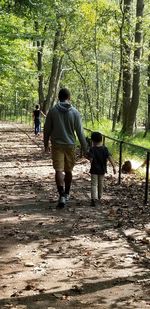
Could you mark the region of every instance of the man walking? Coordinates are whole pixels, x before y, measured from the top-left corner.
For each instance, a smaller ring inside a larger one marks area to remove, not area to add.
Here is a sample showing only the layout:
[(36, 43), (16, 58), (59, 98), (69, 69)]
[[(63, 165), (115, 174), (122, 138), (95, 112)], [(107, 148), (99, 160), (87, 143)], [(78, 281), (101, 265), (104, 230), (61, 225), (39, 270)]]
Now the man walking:
[(76, 108), (73, 107), (70, 103), (70, 93), (68, 89), (62, 88), (59, 92), (58, 97), (59, 101), (54, 107), (50, 109), (47, 115), (44, 127), (44, 141), (45, 151), (47, 152), (49, 148), (49, 139), (51, 139), (52, 149), (52, 154), (53, 166), (55, 170), (55, 179), (59, 195), (59, 201), (57, 207), (62, 209), (65, 205), (66, 201), (68, 201), (69, 197), (70, 188), (72, 180), (72, 172), (75, 162), (75, 135), (76, 133), (85, 154), (87, 150), (87, 144), (83, 132), (82, 124), (80, 115)]

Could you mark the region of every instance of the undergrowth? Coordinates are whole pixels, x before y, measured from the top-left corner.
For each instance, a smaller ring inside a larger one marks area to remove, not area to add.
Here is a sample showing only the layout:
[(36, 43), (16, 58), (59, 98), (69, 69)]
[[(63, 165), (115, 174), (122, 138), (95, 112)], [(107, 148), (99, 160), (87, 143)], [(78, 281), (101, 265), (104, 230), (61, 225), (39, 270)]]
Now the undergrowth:
[[(93, 126), (91, 122), (88, 122), (85, 127), (93, 131), (98, 131), (102, 133), (102, 134), (118, 140), (118, 142), (105, 138), (105, 144), (108, 148), (110, 152), (113, 156), (116, 161), (119, 162), (120, 141), (124, 141), (124, 142), (132, 144), (133, 145), (123, 144), (123, 145), (122, 151), (123, 149), (122, 156), (123, 162), (129, 159), (132, 163), (133, 169), (134, 169), (140, 174), (145, 174), (145, 167), (143, 168), (140, 167), (146, 158), (147, 154), (147, 150), (150, 150), (150, 133), (147, 133), (146, 137), (144, 137), (144, 129), (139, 131), (132, 136), (128, 136), (122, 135), (120, 133), (121, 129), (122, 128), (118, 126), (115, 131), (116, 132), (112, 132), (112, 120), (103, 119), (99, 122), (95, 121)], [(85, 131), (85, 135), (89, 137), (90, 137), (90, 133), (86, 129)], [(143, 147), (147, 149), (140, 148)], [(139, 147), (136, 146), (141, 146)]]

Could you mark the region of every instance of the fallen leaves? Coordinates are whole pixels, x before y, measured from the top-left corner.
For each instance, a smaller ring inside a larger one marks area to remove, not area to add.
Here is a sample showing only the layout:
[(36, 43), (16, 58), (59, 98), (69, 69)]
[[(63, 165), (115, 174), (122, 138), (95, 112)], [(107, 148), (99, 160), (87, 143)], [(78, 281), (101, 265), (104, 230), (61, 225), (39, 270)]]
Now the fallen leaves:
[[(1, 250), (2, 255), (1, 262), (1, 270), (5, 275), (1, 284), (3, 298), (9, 297), (14, 298), (35, 295), (41, 297), (41, 294), (53, 295), (54, 301), (59, 303), (78, 298), (85, 304), (88, 297), (87, 286), (93, 298), (94, 296), (93, 287), (97, 286), (97, 290), (103, 283), (111, 292), (115, 299), (114, 286), (111, 290), (110, 284), (118, 278), (118, 282), (123, 282), (122, 274), (130, 272), (129, 283), (137, 284), (137, 275), (146, 272), (149, 266), (149, 259), (150, 229), (149, 222), (150, 216), (148, 207), (142, 205), (143, 183), (133, 178), (133, 175), (124, 177), (120, 186), (116, 185), (113, 177), (106, 176), (106, 185), (103, 199), (98, 207), (94, 209), (90, 208), (90, 182), (88, 162), (83, 159), (76, 165), (71, 193), (72, 197), (68, 204), (61, 214), (55, 211), (57, 193), (54, 183), (54, 172), (49, 163), (49, 159), (41, 158), (40, 150), (33, 146), (30, 152), (26, 141), (27, 148), (21, 149), (17, 148), (18, 153), (10, 152), (9, 172), (7, 166), (1, 180), (1, 195), (2, 206), (0, 210), (2, 214), (0, 239), (3, 243)], [(119, 283), (116, 289), (117, 298), (122, 298)], [(137, 230), (129, 232), (130, 228), (136, 226)], [(55, 308), (47, 303), (44, 308)], [(111, 299), (108, 292), (104, 301), (107, 302), (107, 298)], [(123, 289), (128, 289), (128, 281)], [(7, 161), (4, 153), (2, 160)], [(13, 258), (18, 256), (18, 260)], [(51, 199), (49, 204), (49, 196)], [(128, 230), (128, 234), (124, 231)]]

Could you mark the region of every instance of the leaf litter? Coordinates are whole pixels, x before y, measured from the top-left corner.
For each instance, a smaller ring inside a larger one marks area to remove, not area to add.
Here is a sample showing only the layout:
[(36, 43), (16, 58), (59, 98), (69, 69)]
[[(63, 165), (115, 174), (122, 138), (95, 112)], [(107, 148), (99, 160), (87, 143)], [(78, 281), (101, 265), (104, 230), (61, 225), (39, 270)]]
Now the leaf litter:
[[(0, 247), (1, 251), (0, 262), (0, 273), (1, 277), (0, 290), (0, 308), (27, 308), (36, 308), (40, 302), (40, 309), (55, 308), (77, 308), (124, 308), (150, 308), (148, 294), (150, 286), (149, 281), (150, 252), (149, 244), (150, 228), (149, 221), (150, 213), (148, 204), (143, 207), (144, 181), (133, 174), (123, 176), (121, 185), (117, 185), (117, 176), (112, 178), (110, 167), (106, 176), (104, 196), (100, 205), (94, 209), (90, 207), (90, 188), (89, 165), (88, 160), (78, 158), (74, 171), (71, 198), (66, 208), (62, 211), (56, 210), (57, 194), (54, 184), (54, 173), (49, 156), (43, 156), (42, 149), (42, 136), (38, 138), (38, 145), (34, 143), (35, 139), (31, 131), (26, 136), (26, 130), (23, 126), (16, 132), (10, 132), (6, 144), (4, 137), (7, 126), (6, 123), (0, 136), (3, 136), (3, 151), (0, 164), (1, 168), (0, 211)], [(17, 147), (18, 141), (21, 146)]]

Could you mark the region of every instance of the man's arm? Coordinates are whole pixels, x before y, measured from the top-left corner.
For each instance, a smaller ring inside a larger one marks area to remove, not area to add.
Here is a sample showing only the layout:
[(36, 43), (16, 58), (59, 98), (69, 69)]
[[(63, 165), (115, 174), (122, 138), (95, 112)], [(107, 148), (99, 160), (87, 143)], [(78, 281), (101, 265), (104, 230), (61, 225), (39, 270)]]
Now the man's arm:
[(48, 114), (47, 114), (44, 126), (44, 143), (45, 151), (47, 151), (49, 147), (49, 139), (51, 135), (52, 127), (52, 123), (51, 110), (49, 110)]

